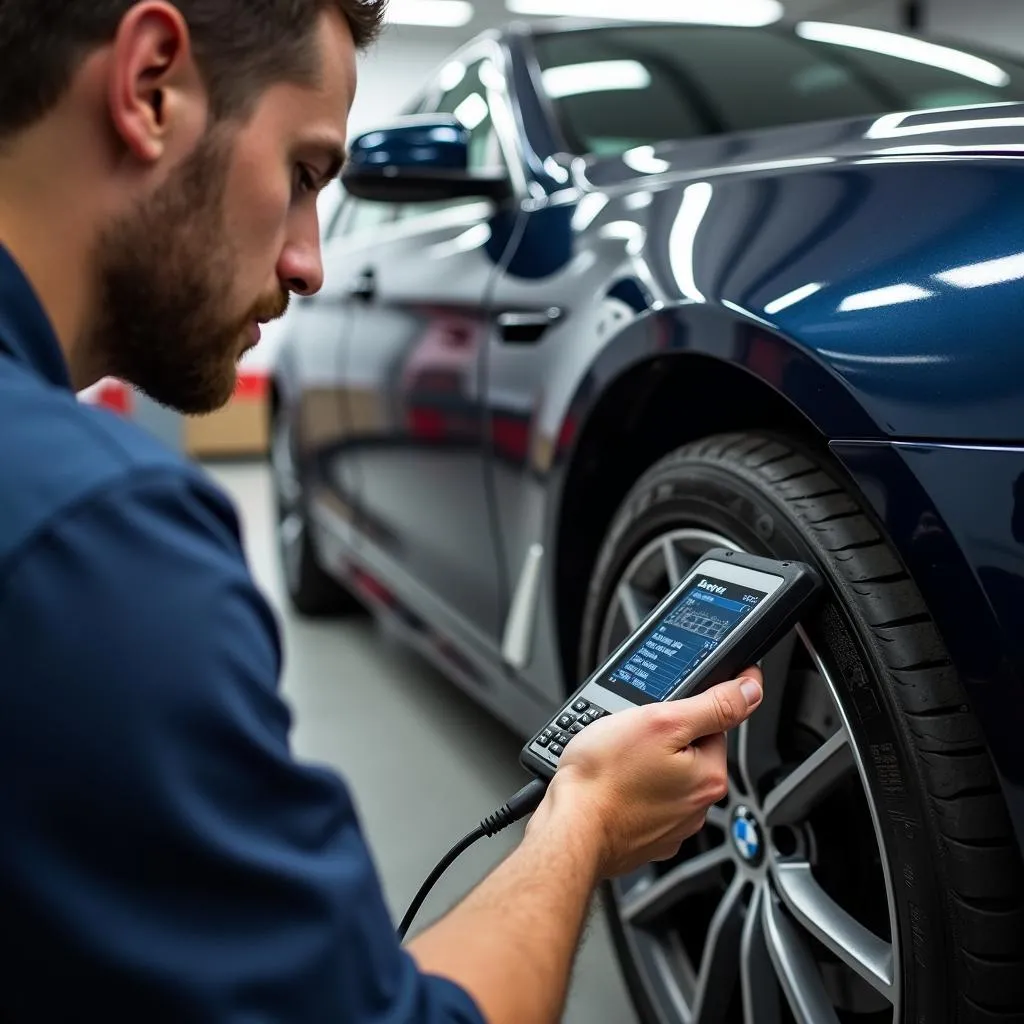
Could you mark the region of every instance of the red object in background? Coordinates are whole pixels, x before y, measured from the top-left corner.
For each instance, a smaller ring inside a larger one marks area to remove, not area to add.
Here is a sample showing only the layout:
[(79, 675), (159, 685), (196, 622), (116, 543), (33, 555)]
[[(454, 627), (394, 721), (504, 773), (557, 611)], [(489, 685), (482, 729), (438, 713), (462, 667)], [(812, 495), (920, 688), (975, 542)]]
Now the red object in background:
[(133, 411), (133, 401), (130, 388), (121, 381), (111, 378), (106, 378), (81, 394), (80, 399), (85, 403), (102, 407), (123, 416), (131, 416)]
[(498, 453), (518, 463), (526, 462), (529, 452), (531, 423), (528, 417), (518, 417), (495, 414), (491, 422), (491, 433), (493, 446)]
[[(105, 378), (92, 387), (81, 393), (79, 397), (85, 403), (101, 407), (123, 416), (130, 417), (135, 410), (131, 388), (119, 380), (112, 378)], [(266, 398), (268, 390), (268, 377), (262, 373), (245, 372), (239, 374), (234, 399), (245, 401), (259, 401)]]
[(261, 400), (266, 397), (268, 389), (268, 378), (264, 373), (245, 372), (239, 372), (234, 398), (244, 400)]

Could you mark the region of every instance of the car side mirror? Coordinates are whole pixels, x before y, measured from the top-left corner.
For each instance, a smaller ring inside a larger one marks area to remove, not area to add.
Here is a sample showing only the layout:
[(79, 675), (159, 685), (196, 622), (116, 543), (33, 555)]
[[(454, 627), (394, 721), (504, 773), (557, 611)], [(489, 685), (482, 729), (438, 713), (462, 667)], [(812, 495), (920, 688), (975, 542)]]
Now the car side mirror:
[(468, 169), (470, 133), (458, 119), (450, 115), (431, 114), (406, 117), (379, 129), (361, 134), (351, 144), (349, 157), (341, 177), (343, 187), (352, 195), (365, 200), (398, 203), (417, 203), (463, 198), (486, 198), (501, 202), (512, 195), (511, 181), (505, 172), (475, 172)]

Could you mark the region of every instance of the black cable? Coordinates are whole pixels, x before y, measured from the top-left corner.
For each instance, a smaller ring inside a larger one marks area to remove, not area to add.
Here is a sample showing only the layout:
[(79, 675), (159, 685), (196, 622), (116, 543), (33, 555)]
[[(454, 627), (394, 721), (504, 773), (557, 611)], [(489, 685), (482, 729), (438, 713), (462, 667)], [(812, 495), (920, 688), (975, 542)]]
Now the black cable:
[(404, 939), (412, 922), (429, 892), (447, 868), (464, 852), (478, 840), (485, 837), (486, 833), (482, 826), (478, 826), (469, 833), (447, 853), (435, 867), (420, 888), (409, 907), (398, 929), (398, 937), (400, 941)]
[(547, 787), (547, 780), (534, 779), (520, 790), (499, 809), (482, 820), (478, 826), (465, 836), (444, 855), (421, 886), (405, 914), (397, 931), (399, 941), (404, 939), (412, 922), (430, 891), (442, 875), (455, 860), (481, 838), (493, 836), (534, 811), (542, 800)]

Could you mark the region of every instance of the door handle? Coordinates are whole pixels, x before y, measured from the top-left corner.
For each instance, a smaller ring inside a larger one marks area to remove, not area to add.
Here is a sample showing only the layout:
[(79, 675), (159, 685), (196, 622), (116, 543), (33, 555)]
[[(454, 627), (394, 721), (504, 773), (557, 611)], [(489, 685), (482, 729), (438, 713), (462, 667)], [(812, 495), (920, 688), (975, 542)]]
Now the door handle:
[(364, 302), (371, 302), (375, 299), (377, 292), (376, 274), (374, 268), (366, 268), (360, 273), (349, 287), (348, 292), (350, 298)]
[(537, 343), (545, 332), (564, 317), (565, 311), (557, 306), (541, 311), (504, 312), (497, 317), (497, 322), (502, 338), (509, 343)]

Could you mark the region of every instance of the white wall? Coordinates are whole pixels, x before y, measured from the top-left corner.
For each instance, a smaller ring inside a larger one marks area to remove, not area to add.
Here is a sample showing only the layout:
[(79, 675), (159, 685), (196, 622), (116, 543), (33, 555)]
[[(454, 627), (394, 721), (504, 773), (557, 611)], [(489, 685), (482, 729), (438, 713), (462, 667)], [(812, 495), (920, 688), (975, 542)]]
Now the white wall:
[(360, 59), (356, 97), (349, 123), (351, 136), (373, 128), (397, 114), (406, 102), (420, 90), (431, 74), (457, 46), (460, 41), (445, 33), (439, 38), (422, 31), (403, 31), (398, 25), (388, 28), (379, 43)]
[(987, 45), (1008, 54), (1024, 54), (1024, 4), (1017, 0), (938, 0), (929, 0), (928, 27), (930, 31), (983, 45)]

